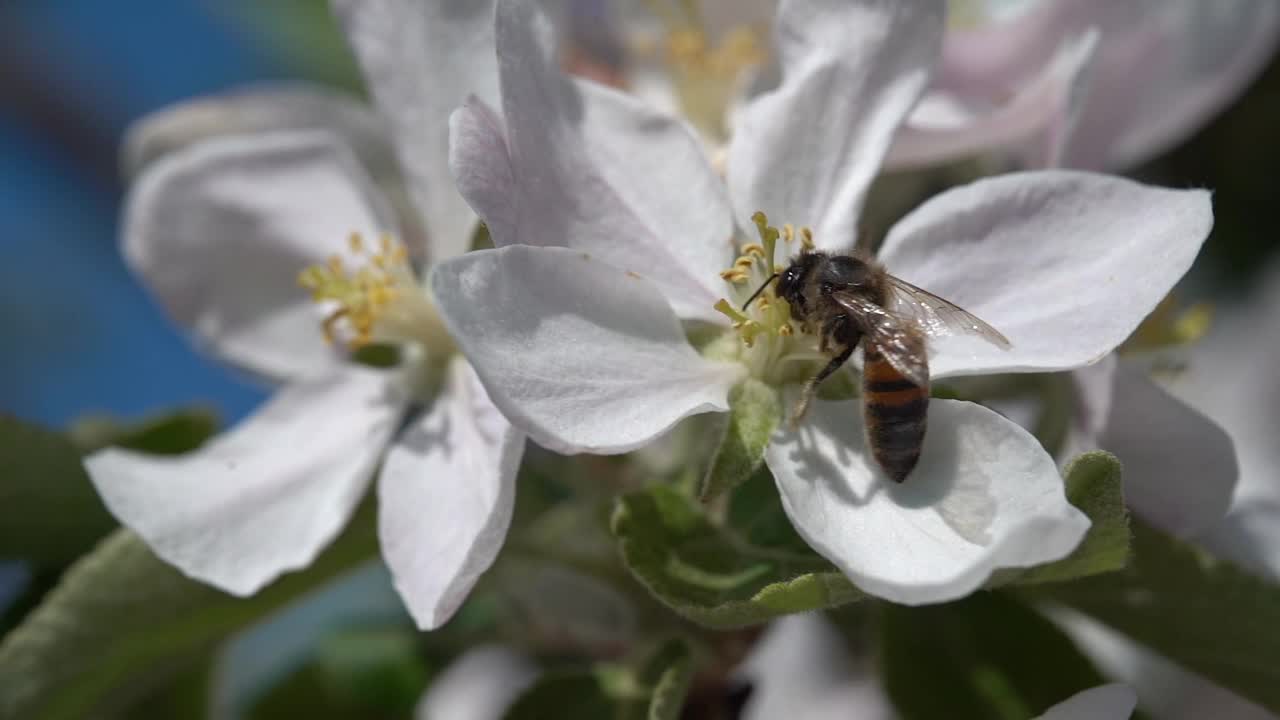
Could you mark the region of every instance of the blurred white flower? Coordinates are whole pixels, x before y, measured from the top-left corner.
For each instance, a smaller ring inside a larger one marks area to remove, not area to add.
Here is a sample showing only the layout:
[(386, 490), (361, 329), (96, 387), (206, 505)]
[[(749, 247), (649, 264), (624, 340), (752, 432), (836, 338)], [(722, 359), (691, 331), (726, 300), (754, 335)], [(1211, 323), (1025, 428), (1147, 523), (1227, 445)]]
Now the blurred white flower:
[[(751, 311), (760, 331), (747, 349), (713, 307), (726, 289), (724, 270), (733, 260), (734, 227), (751, 228), (754, 211), (811, 224), (817, 247), (834, 250), (850, 245), (861, 201), (896, 128), (926, 85), (941, 33), (941, 4), (792, 0), (783, 4), (776, 37), (785, 63), (782, 84), (746, 107), (729, 147), (727, 190), (683, 125), (632, 97), (562, 76), (554, 66), (546, 20), (525, 3), (500, 1), (496, 19), (503, 115), (474, 99), (454, 115), (452, 161), (461, 191), (484, 218), (499, 249), (469, 254), (436, 267), (431, 280), (444, 318), (499, 409), (540, 444), (564, 452), (623, 453), (646, 444), (689, 414), (727, 410), (729, 390), (747, 375), (781, 387), (794, 381), (782, 367), (814, 352), (758, 306)], [(1206, 192), (1151, 189), (1122, 179), (1067, 171), (1004, 176), (955, 189), (927, 203), (892, 229), (880, 257), (892, 273), (959, 303), (998, 327), (1014, 344), (1008, 352), (966, 337), (941, 338), (932, 347), (932, 376), (1056, 370), (1082, 366), (1104, 356), (1126, 338), (1190, 265), (1212, 221)], [(1072, 550), (1088, 521), (1066, 502), (1054, 462), (1029, 433), (976, 404), (934, 400), (923, 459), (906, 485), (889, 484), (862, 447), (860, 414), (852, 403), (818, 403), (801, 431), (780, 430), (766, 455), (792, 522), (804, 537), (866, 591), (903, 603), (939, 602), (972, 592), (995, 568), (1048, 562)], [(688, 344), (680, 318), (720, 322), (731, 350), (708, 360)]]
[[(435, 628), (449, 618), (499, 550), (512, 512), (515, 476), (525, 441), (497, 412), (440, 324), (429, 292), (416, 279), (414, 260), (448, 258), (468, 248), (476, 220), (447, 175), (447, 115), (467, 94), (496, 94), (491, 8), (388, 1), (334, 3), (373, 89), (376, 108), (389, 122), (394, 152), (384, 138), (382, 120), (351, 100), (319, 91), (263, 89), (198, 101), (146, 120), (131, 133), (126, 162), (140, 175), (128, 198), (122, 243), (127, 262), (172, 316), (217, 356), (281, 385), (279, 392), (251, 416), (194, 453), (158, 458), (115, 448), (97, 452), (85, 464), (112, 514), (182, 572), (232, 593), (250, 595), (284, 572), (306, 566), (339, 533), (378, 472), (380, 540), (396, 586), (421, 628)], [(406, 360), (396, 370), (380, 371), (352, 363), (324, 341), (321, 312), (298, 285), (299, 272), (311, 265), (303, 280), (327, 306), (326, 334), (344, 329), (358, 340), (399, 344)], [(399, 217), (367, 172), (370, 167), (381, 176), (402, 174), (410, 198)], [(351, 247), (365, 267), (349, 268), (341, 259), (350, 233), (358, 234)]]
[(1100, 448), (1113, 453), (1122, 461), (1126, 502), (1143, 520), (1166, 532), (1182, 538), (1194, 538), (1221, 522), (1229, 507), (1238, 476), (1236, 454), (1231, 435), (1211, 419), (1167, 391), (1147, 375), (1136, 360), (1122, 360), (1113, 355), (1091, 366), (1074, 371), (1071, 376), (1076, 397), (1069, 429), (1059, 457), (1065, 462), (1082, 452)]
[(787, 718), (791, 720), (834, 720), (838, 718), (857, 718), (861, 720), (891, 720), (896, 716), (891, 703), (867, 659), (858, 659), (849, 652), (838, 629), (819, 612), (783, 617), (771, 623), (737, 671), (738, 676), (751, 683), (751, 691), (742, 713), (742, 720), (769, 720), (773, 718)]
[[(1100, 170), (1129, 168), (1171, 147), (1197, 130), (1242, 92), (1272, 54), (1280, 27), (1280, 11), (1271, 0), (1141, 0), (1119, 3), (1103, 0), (953, 0), (938, 76), (901, 128), (885, 164), (890, 168), (920, 167), (991, 151), (1014, 154), (1026, 168), (1056, 166)], [(568, 18), (569, 44), (618, 76), (616, 81), (664, 112), (684, 114), (713, 149), (733, 134), (737, 112), (754, 95), (771, 89), (778, 79), (777, 58), (770, 56), (765, 42), (778, 0), (573, 0)]]
[(510, 649), (500, 646), (487, 645), (469, 649), (432, 680), (414, 712), (416, 720), (501, 720), (510, 706), (538, 675), (537, 667), (530, 659)]
[(1202, 531), (1198, 537), (1211, 551), (1273, 580), (1280, 580), (1280, 446), (1275, 441), (1276, 428), (1280, 426), (1280, 381), (1268, 360), (1280, 345), (1280, 264), (1274, 264), (1259, 275), (1259, 285), (1243, 302), (1222, 305), (1216, 323), (1203, 340), (1189, 351), (1187, 369), (1169, 382), (1169, 390), (1221, 424), (1232, 435), (1239, 459), (1239, 482), (1226, 519)]
[[(1096, 30), (1096, 48), (1084, 80), (1084, 97), (1061, 105), (1069, 113), (1058, 116), (1070, 132), (1057, 137), (1057, 150), (1045, 156), (1024, 158), (1035, 167), (1037, 162), (1083, 169), (1128, 169), (1166, 150), (1192, 134), (1241, 94), (1271, 56), (1280, 30), (1280, 7), (1270, 0), (1130, 0), (953, 0), (956, 18), (947, 34), (931, 101), (961, 118), (982, 116), (981, 109), (1006, 106), (1011, 98), (1044, 81), (1045, 70), (1062, 61), (1063, 50)], [(909, 124), (946, 122), (946, 115), (925, 102), (917, 110)]]
[[(870, 663), (856, 658), (848, 651), (838, 630), (820, 613), (784, 617), (771, 624), (739, 670), (740, 674), (752, 683), (752, 690), (742, 715), (744, 720), (766, 720), (785, 717), (791, 720), (834, 720), (838, 718), (857, 718), (861, 720), (891, 720), (897, 715)], [(1124, 720), (1132, 714), (1138, 700), (1133, 690), (1122, 685), (1111, 684), (1085, 690), (1048, 709), (1038, 720)]]

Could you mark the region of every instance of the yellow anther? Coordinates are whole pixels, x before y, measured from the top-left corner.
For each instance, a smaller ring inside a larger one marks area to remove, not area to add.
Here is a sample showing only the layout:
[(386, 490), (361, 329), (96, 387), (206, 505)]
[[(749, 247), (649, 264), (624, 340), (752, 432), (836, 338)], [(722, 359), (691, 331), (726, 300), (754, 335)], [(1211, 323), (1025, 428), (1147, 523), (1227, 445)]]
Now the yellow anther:
[(1197, 303), (1182, 310), (1172, 294), (1163, 299), (1156, 308), (1121, 346), (1121, 352), (1137, 352), (1152, 351), (1194, 343), (1203, 337), (1212, 325), (1213, 307), (1207, 303)]
[(789, 323), (785, 323), (778, 329), (778, 334), (785, 337), (789, 337), (793, 335), (794, 331), (792, 327)]
[(741, 323), (748, 321), (750, 319), (725, 299), (720, 299), (713, 307), (719, 312), (723, 314), (733, 322), (735, 329)]
[(755, 264), (755, 258), (749, 255), (745, 255), (735, 260), (734, 266), (739, 269), (748, 270)]
[(734, 282), (741, 280), (745, 280), (748, 276), (742, 270), (735, 267), (721, 272), (720, 274), (721, 278), (727, 281)]
[(310, 291), (315, 302), (334, 302), (337, 307), (323, 320), (322, 331), (329, 342), (338, 342), (340, 324), (345, 331), (345, 341), (352, 350), (370, 342), (379, 323), (392, 312), (403, 297), (411, 299), (421, 295), (408, 260), (407, 249), (388, 235), (379, 236), (377, 253), (371, 252), (360, 233), (351, 233), (346, 242), (352, 254), (363, 260), (365, 265), (354, 271), (347, 270), (341, 256), (332, 256), (324, 263), (311, 266), (301, 271), (298, 278), (299, 284)]
[(800, 230), (802, 246), (807, 250), (812, 250), (815, 246), (813, 238), (813, 230), (807, 226), (803, 226)]
[(789, 244), (794, 240), (795, 232), (794, 227), (789, 223), (785, 223), (782, 228), (782, 236), (785, 243)]
[(744, 255), (750, 255), (761, 258), (765, 257), (765, 248), (761, 245), (757, 243), (748, 243), (741, 248)]
[(764, 257), (768, 267), (768, 273), (775, 272), (774, 262), (776, 243), (780, 235), (778, 229), (768, 224), (768, 216), (762, 211), (756, 211), (751, 218), (757, 229), (762, 241)]

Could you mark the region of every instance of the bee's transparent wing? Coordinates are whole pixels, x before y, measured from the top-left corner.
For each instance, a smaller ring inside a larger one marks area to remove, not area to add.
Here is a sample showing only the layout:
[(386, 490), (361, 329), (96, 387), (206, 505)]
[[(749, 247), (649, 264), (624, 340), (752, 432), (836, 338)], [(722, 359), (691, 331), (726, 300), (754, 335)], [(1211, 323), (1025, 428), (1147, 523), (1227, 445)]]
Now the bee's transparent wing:
[(858, 294), (836, 290), (829, 296), (850, 314), (864, 335), (864, 342), (870, 341), (892, 367), (913, 383), (922, 386), (928, 386), (929, 375), (925, 342), (913, 319), (900, 317)]
[(933, 337), (968, 334), (980, 337), (1002, 349), (1010, 349), (1011, 343), (1005, 336), (993, 327), (973, 314), (946, 300), (896, 277), (889, 275), (890, 291), (888, 301), (893, 313), (913, 319), (928, 336)]

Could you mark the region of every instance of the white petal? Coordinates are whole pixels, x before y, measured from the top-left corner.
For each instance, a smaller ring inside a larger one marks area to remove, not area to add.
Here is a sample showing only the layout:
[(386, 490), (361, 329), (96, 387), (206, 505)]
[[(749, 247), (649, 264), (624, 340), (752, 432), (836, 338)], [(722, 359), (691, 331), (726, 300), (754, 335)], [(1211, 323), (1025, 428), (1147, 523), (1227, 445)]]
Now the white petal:
[(838, 630), (820, 612), (783, 617), (771, 624), (738, 671), (752, 683), (752, 691), (743, 711), (743, 720), (773, 720), (780, 717), (795, 720), (835, 720), (839, 718), (857, 718), (861, 720), (888, 720), (893, 717), (892, 707), (877, 678), (868, 667), (860, 667), (850, 655)]
[(1089, 66), (1098, 42), (1098, 32), (1091, 31), (1064, 41), (1057, 54), (1046, 66), (1040, 76), (1031, 80), (1001, 105), (990, 109), (962, 110), (964, 117), (937, 117), (929, 112), (936, 104), (922, 101), (897, 135), (885, 164), (892, 169), (904, 169), (951, 161), (982, 152), (1008, 149), (1020, 151), (1028, 167), (1050, 167), (1058, 165), (1085, 98)]
[(457, 192), (448, 168), (449, 116), (472, 93), (492, 103), (498, 98), (493, 29), (493, 0), (332, 0), (333, 9), (361, 66), (377, 108), (393, 128), (401, 162), (415, 200), (424, 217), (433, 262), (468, 250), (475, 222), (474, 213)]
[(480, 575), (491, 565), (505, 539), (514, 504), (516, 472), (524, 449), (524, 437), (512, 428), (490, 402), (474, 373), (460, 357), (452, 360), (447, 385), (430, 411), (408, 427), (391, 447), (379, 477), (379, 528), (383, 553), (399, 591), (420, 628), (433, 630), (448, 620), (459, 607)]
[(1213, 421), (1169, 394), (1140, 372), (1122, 365), (1117, 375), (1111, 412), (1101, 447), (1116, 454), (1123, 464), (1126, 498), (1133, 509), (1147, 521), (1167, 532), (1183, 538), (1193, 537), (1221, 522), (1231, 504), (1238, 474), (1236, 456), (1231, 437)]
[(787, 429), (776, 435), (765, 457), (781, 492), (783, 505), (794, 526), (813, 548), (833, 562), (861, 589), (894, 602), (920, 604), (957, 599), (980, 587), (995, 568), (1026, 567), (1059, 559), (1074, 549), (1090, 525), (1088, 519), (1067, 502), (1055, 462), (1029, 433), (990, 410), (971, 403), (935, 399), (930, 402), (928, 428), (919, 465), (901, 486), (888, 479), (866, 452), (860, 406), (853, 402), (816, 402), (798, 431)]
[(1238, 501), (1224, 521), (1212, 528), (1197, 539), (1213, 554), (1231, 561), (1272, 582), (1280, 582), (1280, 501), (1268, 498), (1256, 498)]
[(621, 268), (646, 276), (661, 288), (681, 316), (721, 321), (712, 308), (724, 284), (718, 273), (732, 261), (732, 220), (722, 186), (688, 127), (654, 111), (633, 97), (599, 86), (567, 80), (553, 61), (549, 25), (534, 3), (502, 2), (497, 15), (505, 132), (496, 115), (472, 103), (454, 116), (452, 163), (461, 190), (490, 227), (495, 245), (567, 246), (589, 252)]
[(958, 94), (992, 98), (1022, 85), (1031, 69), (1041, 67), (1061, 39), (1095, 26), (1101, 31), (1101, 41), (1088, 100), (1065, 162), (1070, 167), (1117, 170), (1136, 165), (1181, 141), (1238, 96), (1270, 58), (1280, 27), (1280, 9), (1270, 0), (1240, 0), (1210, 4), (1199, 0), (1134, 0), (1120, 3), (1107, 0), (1043, 0), (1013, 20), (948, 31), (938, 81), (941, 86)]
[(294, 130), (327, 130), (341, 137), (373, 172), (395, 161), (383, 122), (366, 104), (344, 93), (319, 86), (283, 83), (248, 87), (200, 97), (167, 107), (146, 116), (130, 125), (123, 143), (122, 160), (127, 175), (134, 175), (159, 157), (202, 140), (229, 135)]
[[(1153, 19), (1160, 28), (1161, 49), (1138, 58), (1124, 54), (1122, 32), (1111, 31), (1117, 42), (1118, 62), (1101, 56), (1099, 85), (1077, 132), (1081, 149), (1073, 151), (1072, 166), (1129, 168), (1175, 146), (1212, 119), (1244, 92), (1270, 60), (1280, 35), (1280, 6), (1269, 0), (1237, 0), (1225, 3), (1209, 3), (1181, 0), (1170, 7), (1167, 0), (1146, 0), (1146, 12), (1137, 17), (1127, 15), (1128, 46), (1140, 45), (1141, 34), (1152, 32)], [(1088, 155), (1090, 141), (1098, 150)]]
[(416, 720), (500, 720), (513, 702), (535, 680), (538, 673), (537, 666), (524, 656), (504, 647), (491, 645), (471, 648), (433, 680), (416, 708), (415, 715)]
[[(1060, 461), (1068, 462), (1077, 455), (1100, 448), (1111, 414), (1114, 399), (1118, 361), (1116, 354), (1112, 353), (1091, 365), (1072, 371), (1070, 376), (1075, 396), (1068, 430), (1058, 454)], [(1019, 423), (1030, 430), (1032, 425)]]
[(893, 135), (926, 86), (941, 43), (944, 3), (930, 0), (782, 0), (779, 11), (776, 43), (784, 74), (780, 87), (753, 100), (742, 112), (733, 133), (728, 156), (728, 183), (735, 212), (741, 227), (752, 228), (751, 214), (762, 209), (775, 224), (788, 223), (811, 226), (819, 246), (828, 249), (852, 248), (863, 197), (890, 145)]
[(1087, 615), (1061, 606), (1040, 607), (1075, 643), (1094, 663), (1104, 676), (1124, 683), (1134, 689), (1142, 700), (1144, 715), (1164, 720), (1200, 720), (1211, 717), (1226, 720), (1274, 720), (1275, 715), (1246, 699), (1176, 664), (1165, 656), (1143, 646)]
[(174, 320), (189, 327), (216, 354), (266, 377), (285, 379), (333, 368), (341, 359), (325, 342), (320, 329), (321, 312), (298, 282), (300, 270), (346, 248), (346, 237), (355, 230), (371, 236), (395, 229), (393, 216), (348, 148), (328, 133), (302, 131), (208, 139), (168, 155), (148, 167), (128, 196), (123, 228), (123, 252), (129, 265), (156, 296)]
[(639, 448), (690, 414), (727, 410), (727, 392), (741, 378), (742, 367), (703, 360), (687, 342), (679, 321), (651, 283), (573, 250), (512, 246), (495, 250), (470, 253), (435, 267), (430, 279), (437, 304), (454, 338), (472, 363), (494, 403), (517, 426), (543, 446), (562, 452), (617, 453)]
[(1077, 172), (1049, 171), (1003, 175), (953, 189), (925, 203), (891, 229), (880, 256), (889, 271), (974, 313), (1001, 331), (1013, 344), (1008, 350), (969, 336), (945, 337), (931, 342), (931, 371), (934, 376), (1071, 369), (1094, 362), (1119, 345), (1170, 291), (1192, 263), (1213, 223), (1208, 191), (1158, 189), (1121, 178)]
[(402, 403), (389, 392), (389, 378), (383, 373), (352, 367), (323, 376), (287, 385), (247, 419), (194, 452), (174, 457), (150, 456), (111, 447), (89, 456), (85, 466), (110, 512), (122, 523), (140, 535), (157, 555), (192, 577), (238, 595), (250, 595), (284, 572), (307, 566), (342, 528), (359, 501), (400, 415)]
[(1082, 691), (1068, 699), (1049, 708), (1038, 720), (1127, 720), (1132, 714), (1137, 704), (1137, 695), (1131, 688), (1122, 684), (1108, 684)]

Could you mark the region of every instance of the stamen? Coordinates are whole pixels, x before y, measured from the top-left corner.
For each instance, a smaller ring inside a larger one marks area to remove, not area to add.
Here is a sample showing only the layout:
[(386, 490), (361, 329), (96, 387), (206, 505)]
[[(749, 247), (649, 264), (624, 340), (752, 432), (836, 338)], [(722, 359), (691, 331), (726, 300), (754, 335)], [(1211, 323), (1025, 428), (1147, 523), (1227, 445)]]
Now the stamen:
[(764, 258), (768, 266), (767, 271), (771, 274), (777, 270), (774, 265), (776, 243), (780, 235), (778, 229), (769, 225), (767, 215), (762, 211), (756, 211), (751, 218), (757, 229), (763, 243)]
[(648, 0), (647, 4), (666, 28), (666, 64), (685, 115), (708, 136), (718, 141), (727, 139), (726, 117), (728, 109), (745, 71), (760, 64), (765, 58), (761, 28), (742, 26), (727, 31), (718, 38), (711, 37), (707, 30), (698, 0)]
[(387, 234), (379, 238), (376, 252), (372, 252), (360, 233), (352, 233), (346, 241), (351, 254), (363, 260), (363, 267), (349, 272), (340, 256), (334, 255), (324, 263), (305, 268), (298, 276), (299, 284), (310, 291), (314, 302), (335, 302), (337, 306), (322, 322), (322, 330), (327, 341), (336, 344), (343, 335), (349, 349), (354, 350), (371, 343), (384, 327), (390, 340), (421, 339), (433, 333), (434, 312), (415, 279), (406, 248)]

